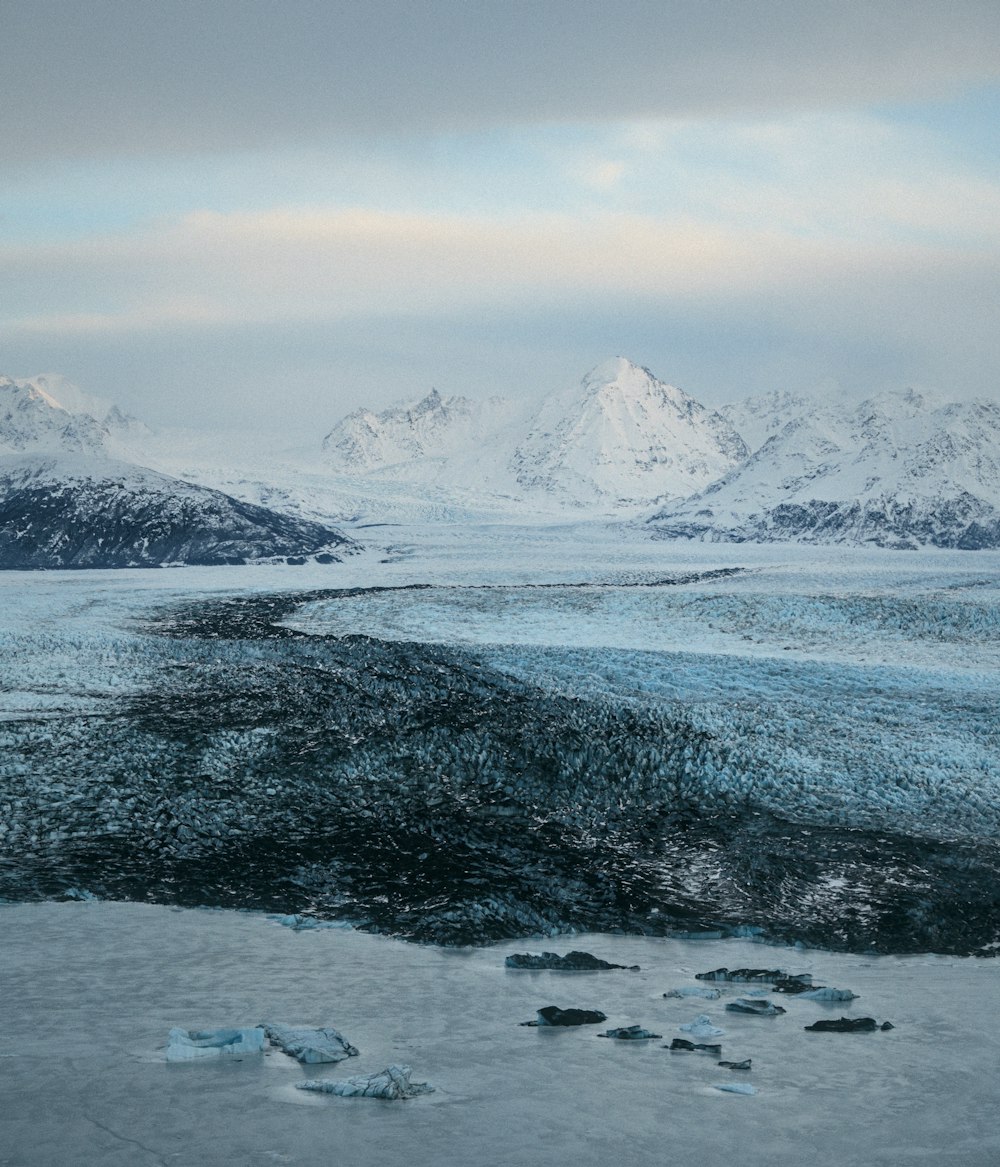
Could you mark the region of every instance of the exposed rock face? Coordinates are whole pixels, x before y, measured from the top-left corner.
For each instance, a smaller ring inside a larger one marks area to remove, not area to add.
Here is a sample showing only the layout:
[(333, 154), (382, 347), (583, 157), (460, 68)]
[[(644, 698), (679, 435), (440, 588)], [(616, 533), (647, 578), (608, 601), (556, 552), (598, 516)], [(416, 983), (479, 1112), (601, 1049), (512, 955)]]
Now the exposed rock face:
[(24, 458), (0, 462), (0, 569), (145, 567), (180, 564), (239, 564), (281, 557), (304, 562), (305, 556), (335, 552), (337, 558), (354, 546), (339, 530), (284, 515), (143, 468), (106, 459)]

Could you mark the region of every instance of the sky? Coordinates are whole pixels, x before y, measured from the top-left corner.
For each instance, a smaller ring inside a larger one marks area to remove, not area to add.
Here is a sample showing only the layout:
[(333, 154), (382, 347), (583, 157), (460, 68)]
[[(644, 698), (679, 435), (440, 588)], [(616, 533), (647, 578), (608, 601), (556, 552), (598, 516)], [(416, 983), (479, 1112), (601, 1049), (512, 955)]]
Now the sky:
[(0, 374), (61, 373), (157, 426), (227, 427), (298, 436), (323, 432), (348, 410), (421, 397), (426, 392), (536, 396), (568, 386), (606, 357), (623, 354), (711, 405), (778, 388), (848, 397), (909, 384), (960, 397), (1000, 395), (1000, 8), (994, 0), (793, 0), (0, 0)]

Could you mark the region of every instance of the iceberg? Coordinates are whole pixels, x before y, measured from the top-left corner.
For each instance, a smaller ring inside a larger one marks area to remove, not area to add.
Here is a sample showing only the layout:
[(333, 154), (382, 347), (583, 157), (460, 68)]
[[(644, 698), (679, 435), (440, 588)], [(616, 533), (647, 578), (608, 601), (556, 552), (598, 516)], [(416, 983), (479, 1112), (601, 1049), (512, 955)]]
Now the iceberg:
[(169, 1031), (166, 1057), (167, 1061), (184, 1061), (211, 1057), (232, 1056), (263, 1052), (265, 1040), (265, 1030), (261, 1027), (208, 1030), (187, 1030), (175, 1027)]
[(504, 967), (521, 970), (594, 971), (621, 969), (636, 971), (640, 968), (636, 965), (628, 966), (607, 962), (588, 953), (579, 951), (571, 951), (566, 956), (545, 952), (539, 955), (526, 953), (507, 955)]
[(774, 1005), (771, 1001), (765, 999), (742, 997), (727, 1003), (725, 1007), (727, 1011), (762, 1016), (776, 1016), (784, 1014), (786, 1011), (783, 1007)]
[(730, 1082), (731, 1083), (714, 1084), (714, 1088), (720, 1091), (737, 1094), (748, 1095), (753, 1095), (757, 1093), (756, 1087), (748, 1083)]
[(726, 1031), (713, 1025), (708, 1015), (702, 1014), (696, 1017), (694, 1021), (678, 1027), (681, 1032), (689, 1033), (693, 1037), (715, 1037), (724, 1035)]
[(663, 994), (663, 998), (684, 998), (695, 997), (710, 1000), (716, 1000), (720, 998), (721, 994), (720, 990), (701, 986), (683, 986), (680, 988), (676, 988), (669, 990)]
[(341, 1080), (325, 1079), (314, 1079), (296, 1083), (297, 1088), (307, 1091), (331, 1094), (343, 1097), (367, 1097), (388, 1100), (403, 1100), (434, 1091), (434, 1087), (426, 1083), (411, 1082), (412, 1067), (400, 1065), (390, 1065), (384, 1070), (369, 1076), (357, 1076)]
[(842, 1002), (856, 999), (857, 995), (849, 990), (842, 990), (830, 987), (819, 987), (810, 991), (798, 994), (798, 999), (803, 1000)]
[(574, 1008), (564, 1009), (554, 1006), (548, 1006), (538, 1009), (536, 1019), (520, 1023), (524, 1026), (543, 1027), (565, 1027), (599, 1023), (607, 1019), (607, 1015), (599, 1011)]
[(638, 1040), (657, 1039), (663, 1036), (645, 1029), (637, 1024), (625, 1027), (612, 1028), (597, 1036), (621, 1040)]
[(264, 1028), (269, 1042), (300, 1062), (306, 1064), (334, 1063), (359, 1054), (358, 1049), (349, 1043), (336, 1029), (271, 1025), (265, 1024)]

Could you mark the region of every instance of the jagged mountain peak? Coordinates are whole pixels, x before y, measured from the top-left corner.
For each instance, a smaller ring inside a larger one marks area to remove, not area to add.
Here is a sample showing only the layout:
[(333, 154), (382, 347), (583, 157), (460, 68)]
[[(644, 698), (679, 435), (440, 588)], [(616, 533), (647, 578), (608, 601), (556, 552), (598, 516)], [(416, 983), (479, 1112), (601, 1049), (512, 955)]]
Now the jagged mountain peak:
[(415, 401), (404, 401), (378, 412), (362, 408), (342, 418), (324, 438), (322, 448), (331, 468), (344, 473), (363, 473), (420, 461), (445, 457), (474, 445), (508, 414), (510, 405), (500, 397), (478, 402), (463, 396), (445, 396), (433, 387), (425, 396)]
[(137, 419), (125, 413), (112, 401), (86, 393), (64, 376), (50, 373), (27, 378), (0, 377), (0, 452), (18, 453), (27, 451), (100, 454), (109, 452), (116, 455), (122, 455), (128, 439), (149, 435), (149, 429)]
[(621, 356), (599, 364), (576, 386), (547, 398), (537, 412), (528, 431), (511, 456), (510, 465), (520, 486), (572, 498), (581, 503), (595, 502), (616, 505), (639, 505), (664, 497), (681, 497), (703, 487), (746, 457), (748, 451), (738, 433), (721, 417), (678, 388), (659, 380), (647, 369)]

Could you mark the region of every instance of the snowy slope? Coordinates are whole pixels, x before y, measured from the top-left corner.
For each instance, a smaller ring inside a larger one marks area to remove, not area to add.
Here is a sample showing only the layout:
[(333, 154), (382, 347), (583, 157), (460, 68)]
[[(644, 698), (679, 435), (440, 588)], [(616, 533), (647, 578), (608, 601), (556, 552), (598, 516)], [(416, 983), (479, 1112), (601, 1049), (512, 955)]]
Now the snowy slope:
[(775, 390), (769, 393), (758, 394), (721, 406), (717, 411), (740, 435), (751, 452), (756, 452), (768, 439), (776, 434), (791, 420), (805, 416), (815, 411), (818, 402), (787, 390)]
[(0, 458), (0, 569), (75, 568), (244, 563), (277, 557), (299, 558), (316, 554), (333, 559), (354, 546), (339, 531), (239, 501), (224, 494), (109, 458), (84, 455), (25, 455)]
[(1000, 404), (983, 400), (942, 404), (910, 389), (873, 397), (846, 411), (831, 406), (796, 415), (771, 437), (742, 466), (683, 503), (660, 510), (653, 520), (662, 535), (743, 541), (798, 539), (810, 542), (868, 543), (890, 547), (939, 546), (971, 549), (1000, 546)]

